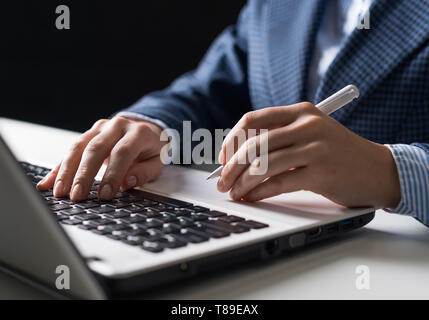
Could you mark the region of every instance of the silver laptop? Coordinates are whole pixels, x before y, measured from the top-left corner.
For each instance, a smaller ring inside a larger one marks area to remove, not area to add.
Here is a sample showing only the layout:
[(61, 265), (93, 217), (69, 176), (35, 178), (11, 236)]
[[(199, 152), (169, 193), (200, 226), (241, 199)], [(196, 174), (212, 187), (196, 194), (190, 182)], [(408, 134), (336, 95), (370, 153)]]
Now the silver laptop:
[(151, 288), (176, 281), (250, 262), (274, 257), (364, 226), (374, 218), (374, 210), (369, 208), (349, 209), (337, 205), (317, 195), (304, 191), (280, 196), (253, 204), (229, 201), (226, 195), (216, 192), (215, 181), (206, 181), (207, 172), (176, 166), (167, 166), (156, 181), (147, 185), (144, 189), (118, 193), (113, 201), (106, 203), (97, 203), (97, 181), (94, 186), (88, 200), (76, 204), (67, 199), (55, 199), (50, 191), (40, 193), (34, 186), (49, 170), (34, 163), (17, 161), (0, 136), (0, 202), (1, 208), (0, 239), (0, 269), (60, 297), (95, 299), (127, 297)]

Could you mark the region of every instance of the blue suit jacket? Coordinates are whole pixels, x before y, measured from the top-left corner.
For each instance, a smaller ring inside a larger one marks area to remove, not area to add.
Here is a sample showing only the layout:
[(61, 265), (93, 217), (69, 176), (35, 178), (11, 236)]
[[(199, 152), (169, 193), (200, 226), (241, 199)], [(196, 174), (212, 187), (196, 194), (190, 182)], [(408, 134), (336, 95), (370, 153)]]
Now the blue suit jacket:
[[(193, 129), (202, 128), (214, 129), (232, 127), (245, 112), (271, 106), (288, 105), (307, 100), (307, 84), (309, 68), (315, 46), (316, 36), (325, 8), (326, 0), (249, 0), (244, 8), (236, 25), (225, 30), (212, 45), (196, 70), (182, 76), (167, 89), (147, 95), (126, 111), (136, 112), (162, 121), (182, 133), (182, 120), (191, 120)], [(405, 144), (420, 148), (429, 164), (429, 0), (374, 0), (371, 9), (371, 30), (354, 30), (344, 43), (340, 51), (321, 80), (313, 103), (317, 103), (348, 84), (354, 84), (359, 87), (362, 97), (335, 113), (331, 116), (356, 133), (372, 141), (387, 144)], [(429, 197), (429, 178), (421, 195)], [(414, 213), (411, 205), (406, 213), (418, 216), (423, 213)], [(429, 222), (429, 213), (420, 219)], [(429, 177), (429, 167), (421, 170)], [(429, 200), (425, 200), (424, 208), (429, 208)], [(401, 187), (405, 180), (401, 175)]]
[[(271, 106), (287, 105), (309, 100), (306, 95), (309, 65), (312, 57), (317, 32), (326, 0), (250, 0), (242, 12), (236, 26), (228, 28), (214, 42), (197, 69), (180, 77), (169, 88), (148, 95), (126, 110), (157, 118), (182, 132), (182, 120), (192, 120), (192, 129), (203, 128), (231, 128), (245, 112)], [(429, 0), (375, 0), (371, 9), (371, 30), (355, 30), (347, 40), (321, 81), (313, 103), (317, 103), (348, 84), (357, 84), (361, 93), (360, 99), (333, 114), (334, 118), (361, 136), (379, 143), (410, 143), (429, 142)]]

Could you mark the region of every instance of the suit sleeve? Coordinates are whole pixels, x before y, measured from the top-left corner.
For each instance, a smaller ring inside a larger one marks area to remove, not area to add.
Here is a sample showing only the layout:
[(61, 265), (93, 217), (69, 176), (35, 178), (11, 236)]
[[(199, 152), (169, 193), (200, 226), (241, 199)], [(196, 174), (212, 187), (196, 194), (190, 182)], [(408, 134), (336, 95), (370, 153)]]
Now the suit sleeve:
[(250, 111), (250, 102), (247, 76), (247, 20), (246, 7), (244, 7), (235, 26), (227, 28), (213, 43), (196, 69), (179, 77), (166, 89), (148, 94), (129, 108), (123, 110), (118, 114), (138, 114), (151, 119), (156, 119), (169, 127), (177, 130), (182, 133), (182, 121), (191, 121), (193, 130), (200, 128), (205, 128), (212, 131), (217, 128), (228, 128), (233, 126), (245, 112)]
[(386, 210), (395, 213), (412, 216), (427, 226), (429, 226), (429, 144), (423, 143), (414, 143), (409, 145), (400, 144), (392, 145), (387, 145), (390, 149), (396, 163), (400, 182), (401, 194), (401, 200), (397, 208)]

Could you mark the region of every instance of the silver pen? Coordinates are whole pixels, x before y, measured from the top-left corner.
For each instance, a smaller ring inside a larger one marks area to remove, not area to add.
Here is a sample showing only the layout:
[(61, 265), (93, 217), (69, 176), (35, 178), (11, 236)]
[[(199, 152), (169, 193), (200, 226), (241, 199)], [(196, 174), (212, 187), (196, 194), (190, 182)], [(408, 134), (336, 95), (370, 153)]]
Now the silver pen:
[[(329, 115), (351, 102), (359, 97), (359, 92), (358, 88), (354, 85), (349, 85), (339, 91), (323, 101), (316, 105), (317, 108), (326, 114)], [(221, 176), (222, 171), (224, 166), (220, 166), (207, 177), (207, 181), (208, 180)]]

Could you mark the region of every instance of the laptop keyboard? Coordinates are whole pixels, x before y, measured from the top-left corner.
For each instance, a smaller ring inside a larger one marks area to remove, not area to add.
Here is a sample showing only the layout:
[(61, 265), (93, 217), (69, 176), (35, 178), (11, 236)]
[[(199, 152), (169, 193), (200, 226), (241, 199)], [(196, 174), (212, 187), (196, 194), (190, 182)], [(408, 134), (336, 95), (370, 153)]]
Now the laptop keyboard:
[[(156, 253), (185, 246), (190, 243), (201, 243), (227, 237), (233, 234), (239, 234), (249, 232), (253, 229), (261, 229), (269, 226), (263, 223), (218, 211), (213, 210), (187, 202), (143, 191), (135, 190), (124, 192), (119, 191), (112, 201), (104, 202), (98, 201), (97, 193), (99, 182), (95, 181), (87, 200), (76, 203), (67, 198), (55, 198), (52, 191), (39, 192), (48, 206), (61, 224), (70, 225), (134, 246), (138, 246), (147, 251)], [(21, 161), (22, 166), (31, 182), (35, 185), (51, 170)]]

